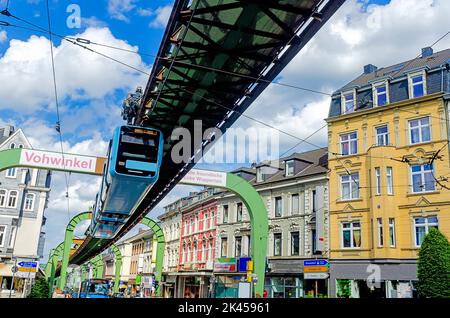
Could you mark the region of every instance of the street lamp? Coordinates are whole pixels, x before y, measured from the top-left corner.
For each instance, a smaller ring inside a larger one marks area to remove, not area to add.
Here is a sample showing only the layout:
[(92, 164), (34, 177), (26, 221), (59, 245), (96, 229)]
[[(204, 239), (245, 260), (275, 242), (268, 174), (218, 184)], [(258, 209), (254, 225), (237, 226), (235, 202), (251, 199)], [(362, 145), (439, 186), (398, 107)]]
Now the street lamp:
[(10, 287), (9, 296), (9, 298), (11, 298), (13, 286), (14, 286), (14, 282), (15, 274), (17, 270), (17, 257), (13, 256), (12, 255), (12, 259), (14, 260), (14, 265), (11, 269), (12, 273), (12, 279)]

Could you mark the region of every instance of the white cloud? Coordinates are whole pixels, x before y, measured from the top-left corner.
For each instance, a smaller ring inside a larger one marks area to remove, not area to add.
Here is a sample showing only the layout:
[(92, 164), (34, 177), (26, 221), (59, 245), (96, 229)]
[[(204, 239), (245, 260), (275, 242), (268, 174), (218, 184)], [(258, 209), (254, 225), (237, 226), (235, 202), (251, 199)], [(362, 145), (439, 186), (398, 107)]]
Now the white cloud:
[(168, 20), (169, 20), (173, 5), (172, 4), (161, 7), (158, 7), (155, 11), (156, 16), (152, 22), (150, 22), (149, 26), (153, 28), (162, 28), (166, 27)]
[(140, 16), (146, 17), (151, 16), (154, 14), (153, 10), (144, 8), (138, 8), (137, 10), (137, 14)]
[(6, 41), (7, 39), (7, 32), (3, 30), (1, 31), (0, 32), (0, 43), (2, 43)]
[[(54, 99), (53, 94), (49, 41), (45, 38), (32, 35), (27, 41), (12, 39), (9, 47), (0, 59), (0, 67), (2, 71), (0, 75), (0, 108), (18, 110), (23, 114), (47, 107), (49, 103), (53, 108)], [(68, 42), (64, 41), (54, 48), (55, 65), (59, 96), (61, 101), (67, 97), (86, 100), (103, 98), (107, 95), (114, 93), (117, 89), (134, 90), (136, 86), (145, 84), (147, 76)], [(137, 51), (137, 47), (129, 45), (126, 41), (115, 38), (108, 28), (88, 28), (82, 33), (74, 36), (126, 49)], [(95, 47), (94, 49), (127, 64), (148, 72), (149, 68), (143, 62), (139, 55), (121, 51)]]
[(82, 17), (81, 20), (82, 26), (88, 28), (90, 27), (95, 28), (102, 28), (107, 26), (107, 23), (101, 20), (94, 16), (93, 16), (86, 18)]
[(108, 0), (108, 5), (107, 9), (110, 16), (114, 19), (120, 20), (125, 22), (129, 22), (129, 18), (124, 14), (126, 14), (131, 11), (136, 7), (136, 4), (137, 0)]

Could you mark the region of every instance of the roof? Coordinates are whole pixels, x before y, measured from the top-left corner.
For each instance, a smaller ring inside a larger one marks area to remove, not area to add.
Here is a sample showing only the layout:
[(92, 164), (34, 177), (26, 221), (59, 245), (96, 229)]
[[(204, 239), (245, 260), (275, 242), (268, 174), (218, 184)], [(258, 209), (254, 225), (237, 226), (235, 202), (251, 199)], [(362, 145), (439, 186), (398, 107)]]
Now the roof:
[(143, 230), (145, 231), (141, 231), (135, 235), (125, 240), (126, 243), (131, 243), (138, 240), (150, 238), (153, 236), (153, 231), (151, 230)]
[(450, 62), (450, 49), (446, 49), (432, 54), (431, 56), (420, 57), (378, 69), (374, 72), (367, 74), (364, 73), (341, 88), (337, 92), (343, 91), (357, 87), (367, 86), (369, 83), (378, 79), (382, 80), (385, 76), (391, 79), (402, 78), (405, 74), (414, 70), (426, 67), (430, 69), (438, 68), (445, 64)]

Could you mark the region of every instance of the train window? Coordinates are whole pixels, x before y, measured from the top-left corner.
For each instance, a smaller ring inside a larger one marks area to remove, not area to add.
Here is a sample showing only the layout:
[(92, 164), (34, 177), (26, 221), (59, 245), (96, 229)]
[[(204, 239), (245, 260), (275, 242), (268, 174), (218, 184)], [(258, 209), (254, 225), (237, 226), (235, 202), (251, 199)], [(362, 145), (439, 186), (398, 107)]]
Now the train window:
[(117, 150), (116, 171), (119, 173), (144, 176), (154, 175), (157, 171), (150, 171), (145, 164), (153, 163), (156, 164), (158, 160), (159, 132), (151, 130), (130, 128), (124, 126), (121, 130), (121, 134)]

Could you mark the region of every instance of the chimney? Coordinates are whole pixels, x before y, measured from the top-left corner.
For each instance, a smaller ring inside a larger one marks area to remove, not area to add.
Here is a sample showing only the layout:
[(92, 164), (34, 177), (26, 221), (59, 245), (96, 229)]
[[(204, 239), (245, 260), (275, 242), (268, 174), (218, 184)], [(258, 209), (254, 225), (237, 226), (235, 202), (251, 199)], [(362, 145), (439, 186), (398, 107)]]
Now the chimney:
[(14, 133), (14, 126), (10, 125), (6, 125), (4, 129), (3, 135), (4, 137), (8, 137), (12, 134)]
[(371, 64), (366, 64), (368, 65), (365, 65), (363, 69), (364, 69), (364, 74), (369, 74), (374, 72), (378, 69), (377, 68), (375, 65)]
[(433, 56), (433, 49), (430, 47), (424, 47), (426, 48), (422, 48), (422, 58), (431, 56), (432, 54)]

